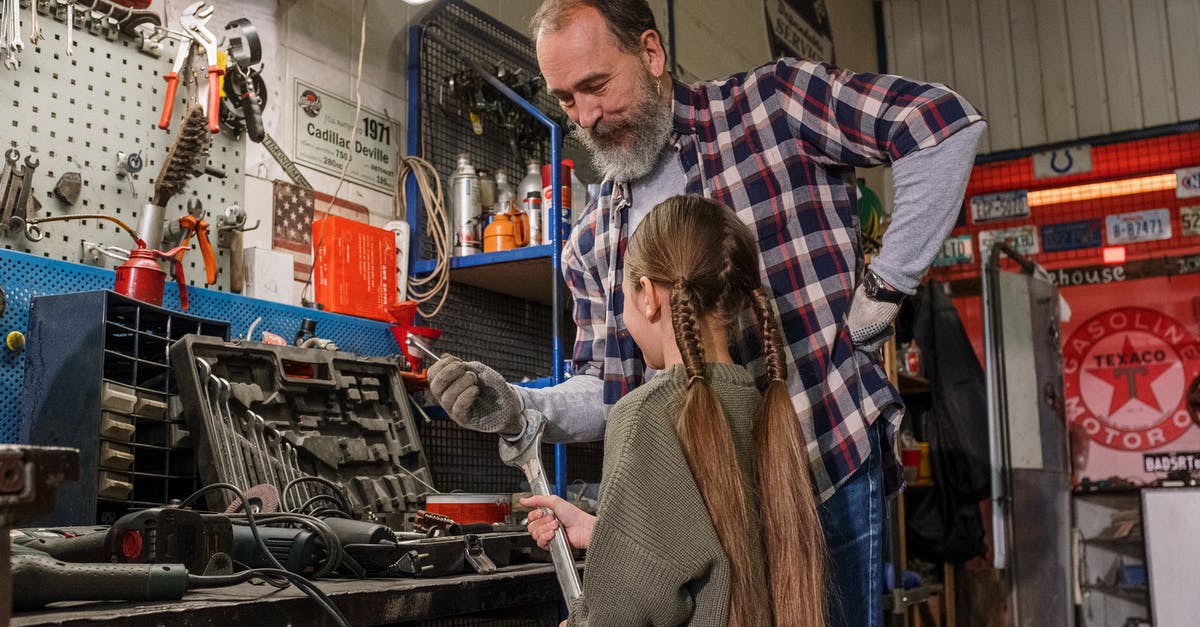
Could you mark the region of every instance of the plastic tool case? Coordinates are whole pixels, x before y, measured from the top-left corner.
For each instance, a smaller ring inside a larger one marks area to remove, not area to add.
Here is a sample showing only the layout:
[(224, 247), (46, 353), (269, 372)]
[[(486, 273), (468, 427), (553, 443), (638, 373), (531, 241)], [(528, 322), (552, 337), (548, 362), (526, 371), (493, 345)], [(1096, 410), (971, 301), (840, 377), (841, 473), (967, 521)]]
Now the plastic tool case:
[(303, 482), (284, 493), (297, 468), (301, 474), (325, 478), (340, 486), (349, 499), (352, 517), (371, 517), (395, 529), (402, 529), (432, 482), (396, 360), (361, 357), (350, 353), (253, 343), (229, 343), (201, 336), (187, 336), (171, 347), (170, 354), (187, 423), (193, 435), (201, 479), (206, 483), (229, 482), (243, 489), (267, 482), (277, 487), (285, 505), (294, 508), (326, 492), (313, 482)]

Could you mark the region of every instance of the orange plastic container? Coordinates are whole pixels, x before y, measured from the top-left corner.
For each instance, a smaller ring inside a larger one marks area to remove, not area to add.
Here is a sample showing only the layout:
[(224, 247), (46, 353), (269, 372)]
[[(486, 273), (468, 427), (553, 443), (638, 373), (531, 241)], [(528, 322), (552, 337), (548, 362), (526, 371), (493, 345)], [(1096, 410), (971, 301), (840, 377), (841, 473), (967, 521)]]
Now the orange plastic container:
[(314, 265), (314, 299), (328, 311), (386, 321), (392, 319), (385, 308), (396, 303), (397, 277), (395, 233), (354, 220), (337, 216), (329, 216), (313, 222), (313, 241), (317, 244)]

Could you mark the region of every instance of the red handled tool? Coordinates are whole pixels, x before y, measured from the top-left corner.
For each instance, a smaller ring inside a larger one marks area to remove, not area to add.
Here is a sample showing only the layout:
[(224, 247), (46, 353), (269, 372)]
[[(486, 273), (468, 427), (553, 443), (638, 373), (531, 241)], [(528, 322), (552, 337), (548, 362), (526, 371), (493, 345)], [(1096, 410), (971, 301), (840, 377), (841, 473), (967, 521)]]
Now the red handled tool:
[(220, 133), (219, 115), (221, 79), (226, 71), (217, 64), (217, 39), (205, 26), (212, 16), (215, 8), (202, 1), (193, 3), (186, 8), (180, 18), (180, 23), (183, 29), (190, 37), (190, 41), (180, 42), (175, 62), (171, 71), (163, 76), (167, 83), (167, 88), (162, 117), (159, 122), (159, 128), (165, 129), (169, 128), (180, 73), (183, 69), (191, 53), (192, 43), (204, 48), (206, 58), (208, 81), (207, 115), (209, 132)]
[(184, 249), (177, 255), (181, 258), (188, 247), (191, 235), (195, 234), (198, 239), (199, 246), (205, 266), (206, 276), (206, 285), (211, 285), (216, 282), (217, 268), (215, 254), (208, 235), (208, 222), (189, 213), (179, 218), (179, 223), (185, 233), (180, 247)]

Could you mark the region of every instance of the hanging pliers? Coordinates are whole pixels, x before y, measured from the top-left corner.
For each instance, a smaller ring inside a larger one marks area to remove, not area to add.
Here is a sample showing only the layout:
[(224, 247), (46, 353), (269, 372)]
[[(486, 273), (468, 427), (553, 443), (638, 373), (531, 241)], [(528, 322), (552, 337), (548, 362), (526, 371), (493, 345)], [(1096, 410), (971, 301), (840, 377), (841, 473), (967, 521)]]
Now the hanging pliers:
[(175, 62), (171, 71), (163, 76), (167, 83), (167, 88), (163, 111), (158, 127), (164, 129), (169, 128), (180, 73), (190, 55), (192, 44), (199, 45), (205, 52), (207, 65), (208, 85), (208, 98), (207, 107), (208, 127), (211, 133), (220, 133), (219, 112), (221, 78), (225, 72), (217, 63), (217, 39), (205, 26), (215, 12), (212, 6), (201, 1), (189, 5), (184, 11), (180, 19), (181, 26), (190, 39), (180, 43)]

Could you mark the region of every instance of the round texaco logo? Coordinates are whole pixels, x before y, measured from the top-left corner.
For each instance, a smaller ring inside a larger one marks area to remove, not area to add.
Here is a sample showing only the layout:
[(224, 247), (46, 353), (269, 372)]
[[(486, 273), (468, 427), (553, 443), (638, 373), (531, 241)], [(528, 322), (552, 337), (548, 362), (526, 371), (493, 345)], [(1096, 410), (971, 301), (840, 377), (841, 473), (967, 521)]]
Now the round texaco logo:
[(1160, 312), (1139, 308), (1121, 308), (1099, 314), (1079, 326), (1064, 345), (1064, 386), (1068, 419), (1083, 428), (1097, 444), (1118, 450), (1139, 451), (1157, 448), (1176, 440), (1188, 430), (1192, 423), (1183, 402), (1187, 383), (1194, 375), (1189, 369), (1200, 367), (1200, 341), (1183, 325)]

